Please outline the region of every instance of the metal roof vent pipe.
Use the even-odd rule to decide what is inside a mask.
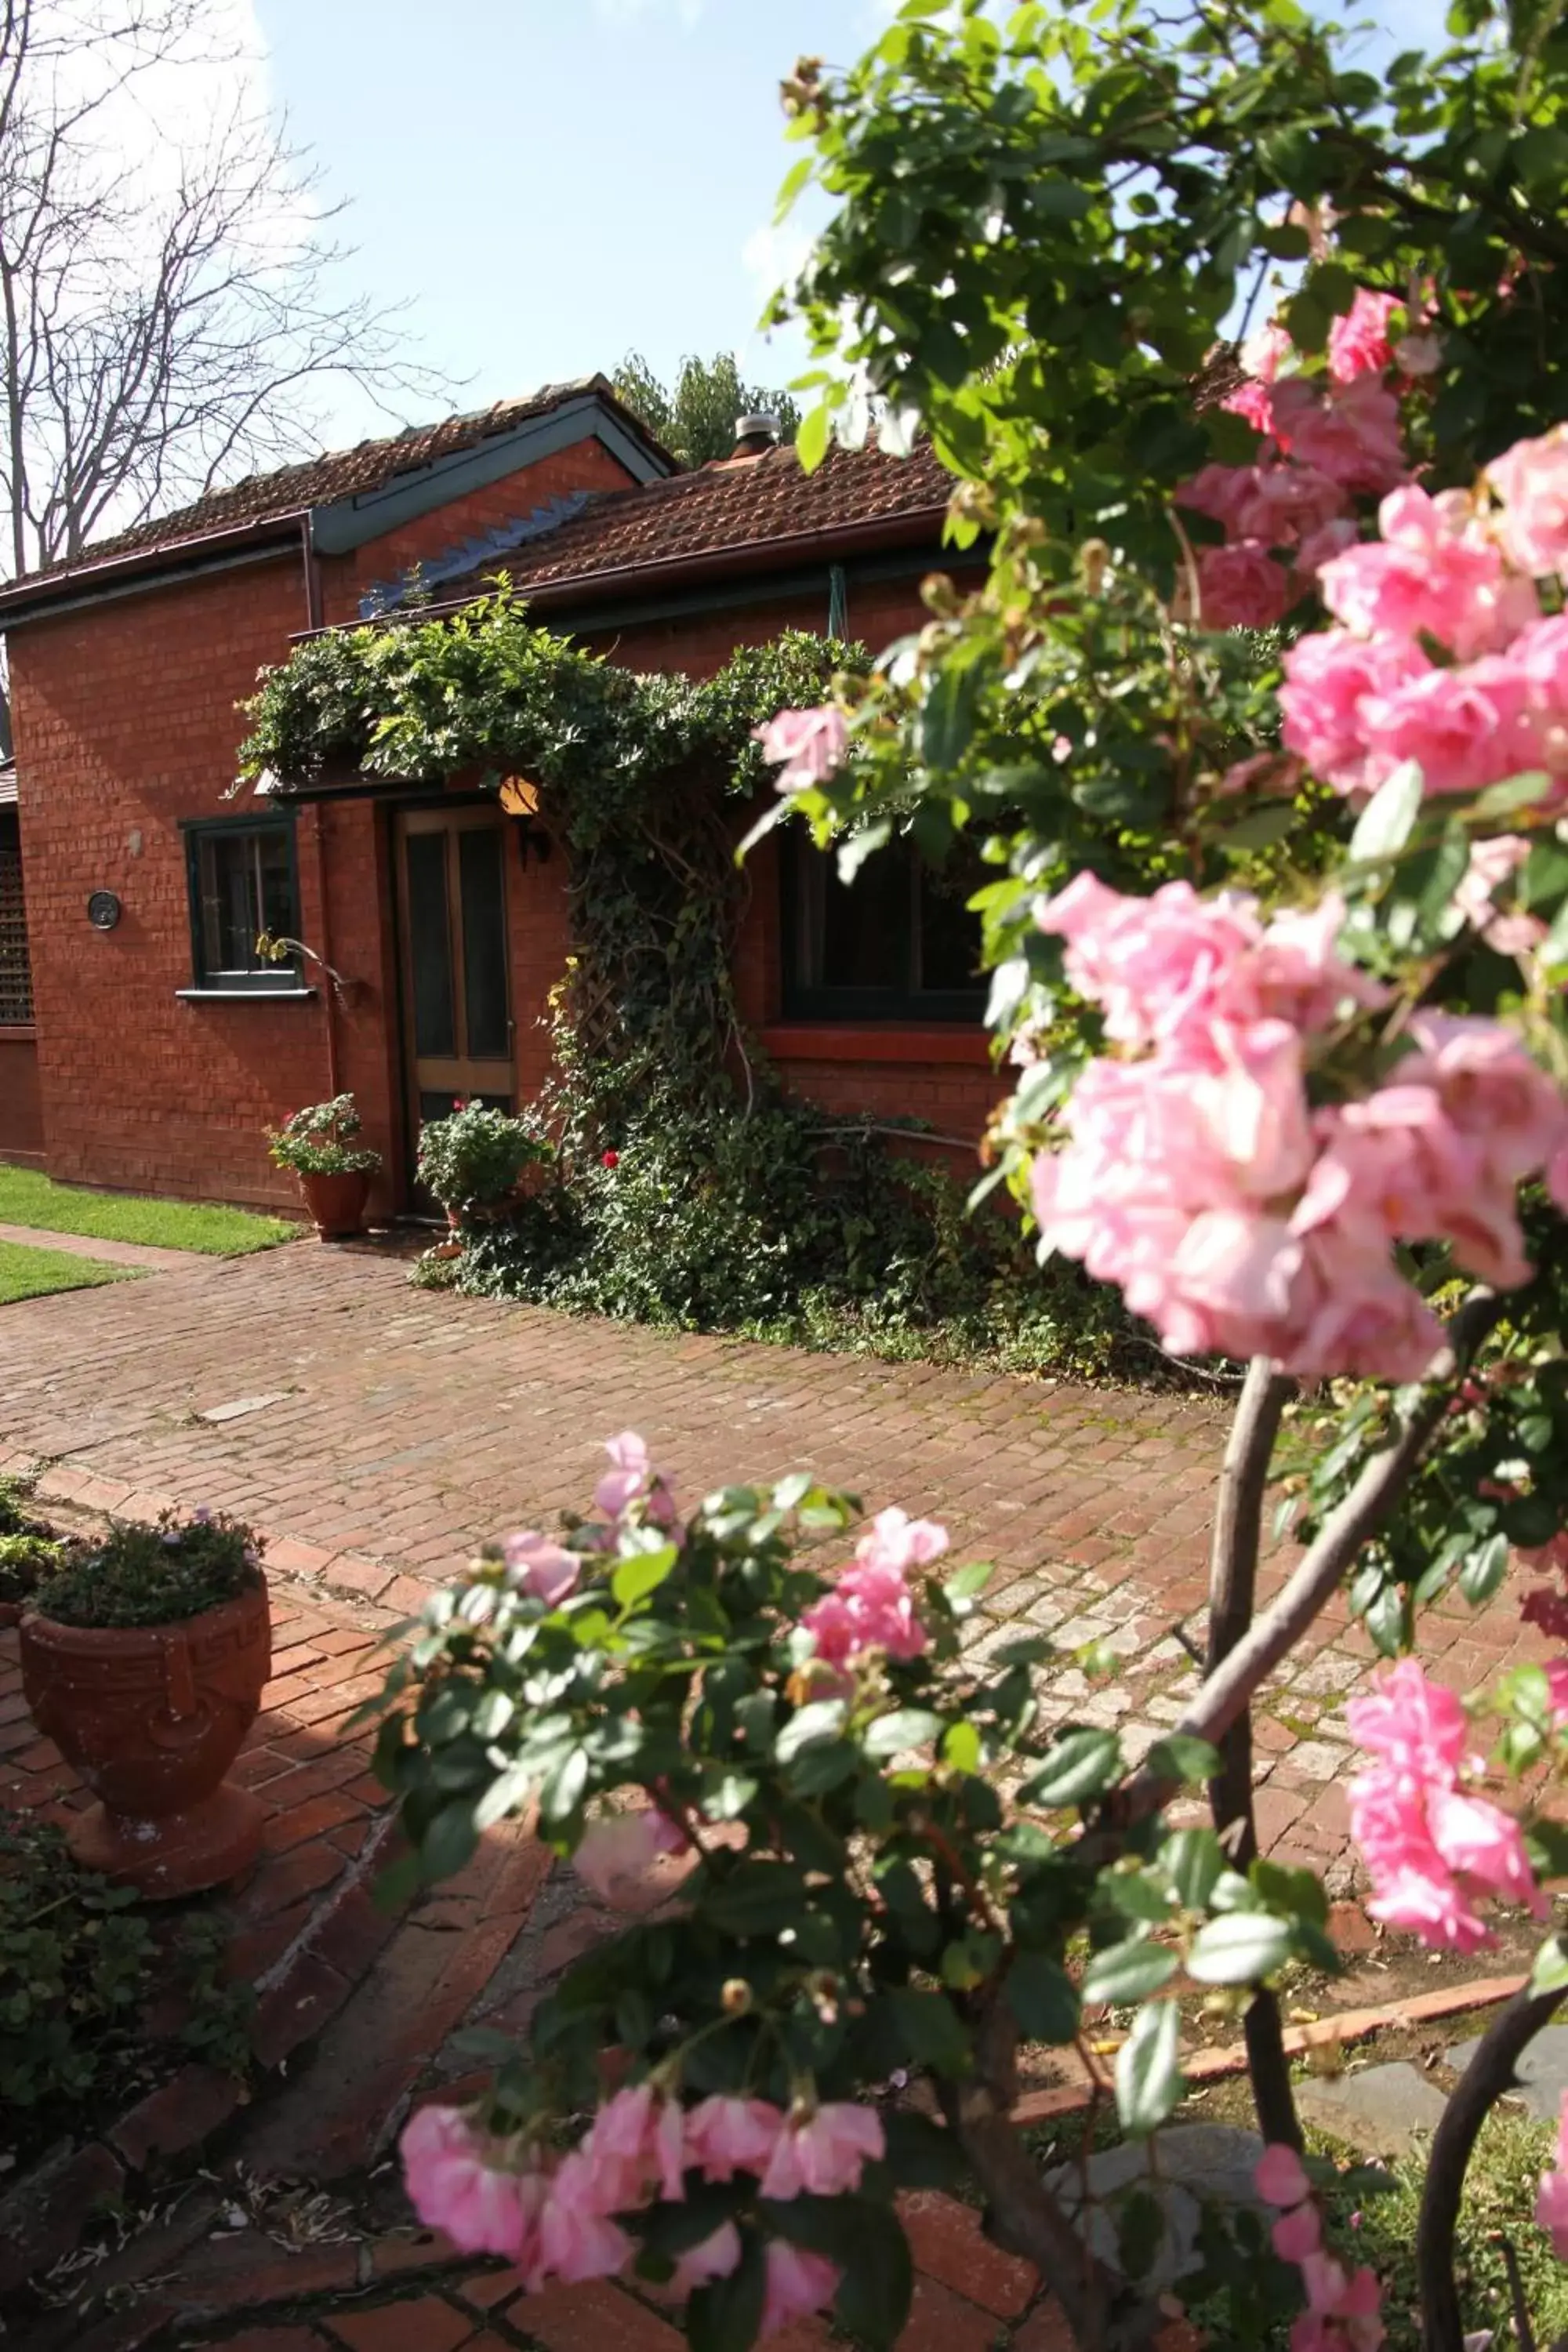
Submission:
[[[773,412],[759,412],[740,416],[735,421],[735,444],[731,454],[732,459],[756,457],[779,446],[782,436],[781,423],[778,415]]]

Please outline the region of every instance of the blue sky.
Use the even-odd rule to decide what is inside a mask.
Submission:
[[[341,233],[359,249],[348,279],[384,302],[405,300],[420,354],[466,381],[459,404],[475,405],[552,380],[614,367],[633,348],[668,376],[686,351],[736,350],[752,379],[786,380],[805,364],[798,343],[773,352],[752,331],[770,283],[766,234],[778,185],[797,151],[785,145],[776,86],[802,52],[849,62],[892,13],[877,0],[251,0],[276,101],[324,168],[329,190],[351,202]],[[332,438],[377,427],[352,392],[338,401]]]
[[[779,247],[767,233],[778,184],[797,150],[784,144],[776,83],[803,52],[844,64],[858,56],[892,13],[897,0],[249,0],[267,58],[271,95],[323,167],[328,191],[350,205],[341,232],[358,250],[346,281],[381,302],[405,302],[416,353],[462,382],[453,404],[476,405],[597,368],[609,372],[634,348],[668,378],[685,352],[733,348],[752,380],[786,381],[805,363],[793,335],[771,347],[753,331]],[[1438,35],[1442,0],[1380,0],[1378,47]],[[325,437],[342,442],[386,425],[352,388],[333,397]]]

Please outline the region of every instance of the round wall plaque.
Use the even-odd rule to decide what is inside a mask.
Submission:
[[[90,895],[87,902],[87,911],[89,923],[100,931],[110,931],[120,921],[121,911],[121,901],[116,894],[108,890],[97,890]]]

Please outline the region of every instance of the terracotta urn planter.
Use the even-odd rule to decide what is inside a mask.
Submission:
[[[265,1811],[258,1798],[224,1779],[258,1708],[270,1662],[269,1609],[264,1581],[237,1598],[183,1622],[155,1626],[92,1628],[63,1624],[28,1609],[20,1621],[23,1687],[36,1723],[84,1780],[98,1801],[73,1821],[67,1836],[77,1862],[153,1897],[184,1896],[234,1878],[249,1866],[258,1849]]]
[[[321,1241],[346,1238],[363,1230],[363,1218],[370,1188],[370,1174],[363,1170],[337,1172],[299,1172],[298,1180]]]

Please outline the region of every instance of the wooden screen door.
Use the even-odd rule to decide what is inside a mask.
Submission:
[[[515,1087],[508,958],[505,848],[510,830],[496,809],[406,811],[399,815],[397,866],[409,1090],[415,1127],[449,1113],[458,1097],[511,1111]]]

